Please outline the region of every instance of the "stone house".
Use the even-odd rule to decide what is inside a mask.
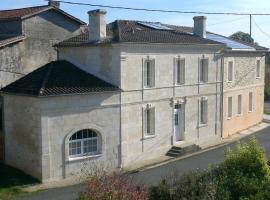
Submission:
[[[85,25],[85,23],[78,19],[70,15],[59,8],[59,3],[49,1],[48,5],[9,10],[0,10],[0,89],[41,66],[46,64],[49,62],[57,59],[57,53],[53,45],[61,41],[81,33],[81,27]],[[2,136],[1,132],[2,128],[2,102],[0,97],[0,161],[2,156],[1,150],[2,146]]]
[[[223,37],[206,32],[206,17],[194,17],[194,28],[169,25],[156,22],[147,22],[124,20],[118,20],[106,25],[104,10],[89,11],[89,32],[74,37],[57,44],[59,61],[49,63],[2,89],[4,100],[4,127],[6,146],[6,163],[16,167],[44,181],[58,180],[80,174],[82,168],[87,167],[91,168],[100,165],[112,170],[119,168],[130,169],[154,162],[162,155],[174,156],[178,154],[177,148],[198,147],[206,143],[214,144],[224,136],[224,129],[226,125],[224,121],[225,106],[224,87],[226,74],[225,69],[226,59],[231,51],[229,42],[225,42]],[[256,56],[262,52],[254,49]],[[243,54],[248,58],[244,51],[234,51]],[[246,62],[254,62],[248,59],[242,59]],[[252,121],[249,125],[260,122]],[[26,121],[21,121],[22,115]],[[258,116],[263,114],[257,111]],[[242,44],[235,41],[238,45]]]

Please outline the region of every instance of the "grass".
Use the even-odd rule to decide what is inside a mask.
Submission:
[[[269,115],[270,115],[270,110],[264,110],[264,114]]]
[[[39,183],[39,181],[26,174],[19,170],[1,163],[0,164],[0,200],[5,200],[13,198],[16,196],[22,195],[26,193],[22,189],[24,186]]]

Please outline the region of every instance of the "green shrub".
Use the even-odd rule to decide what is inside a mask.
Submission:
[[[267,199],[270,189],[270,170],[268,165],[266,156],[261,146],[257,143],[256,139],[253,138],[248,144],[244,143],[239,143],[237,146],[235,151],[229,150],[226,153],[225,157],[225,161],[221,164],[213,168],[212,170],[215,175],[216,179],[217,189],[217,199],[232,200],[263,200]]]
[[[149,188],[149,192],[150,200],[172,200],[171,194],[170,191],[170,187],[164,179],[158,186],[153,186]]]
[[[264,99],[269,101],[270,99],[270,85],[265,85],[264,92]]]

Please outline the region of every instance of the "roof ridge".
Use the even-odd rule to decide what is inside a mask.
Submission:
[[[48,71],[45,76],[42,82],[41,87],[39,90],[38,95],[38,96],[43,94],[44,90],[45,92],[45,87],[51,73],[53,66],[53,60],[50,64]]]
[[[45,7],[43,8],[47,7],[51,7],[47,5],[42,5],[40,6],[36,6],[26,7],[20,8],[10,9],[4,10],[0,10],[0,12],[4,12],[13,11],[27,9],[36,8],[40,8]]]

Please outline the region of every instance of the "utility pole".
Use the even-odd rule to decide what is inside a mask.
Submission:
[[[252,15],[251,14],[249,15],[250,19],[250,37],[252,37]]]

